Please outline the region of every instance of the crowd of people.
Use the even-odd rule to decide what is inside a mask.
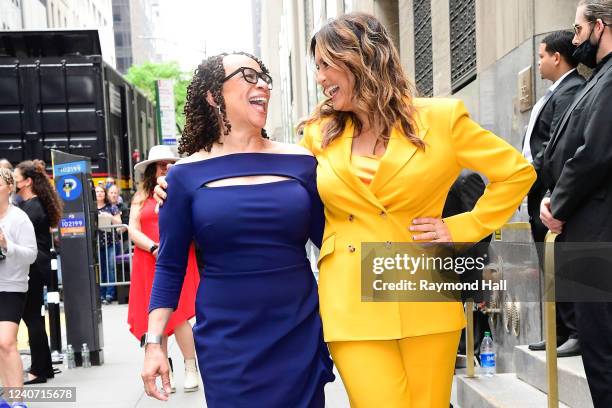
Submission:
[[[146,394],[165,401],[175,389],[167,348],[168,336],[174,334],[185,361],[185,391],[198,390],[198,365],[208,406],[325,407],[325,384],[334,380],[332,364],[338,368],[352,407],[448,407],[459,339],[466,322],[461,302],[365,302],[361,300],[361,242],[478,243],[509,220],[526,195],[534,242],[542,242],[549,231],[558,235],[557,242],[612,242],[611,208],[612,132],[608,104],[612,103],[612,0],[581,0],[577,7],[573,33],[562,31],[549,34],[539,43],[540,74],[552,84],[532,110],[521,152],[471,119],[461,100],[417,97],[387,30],[374,16],[354,12],[330,20],[313,35],[309,49],[325,99],[296,127],[302,138],[297,146],[271,141],[264,130],[273,80],[263,62],[248,53],[218,54],[200,63],[189,86],[185,105],[186,123],[179,147],[182,160],[167,146],[155,146],[134,170],[143,180],[128,210],[113,179],[94,187],[98,212],[112,224],[128,224],[128,235],[135,244],[127,320],[132,334],[146,350],[142,377]],[[30,333],[32,362],[27,383],[40,383],[54,376],[41,310],[43,286],[49,271],[50,228],[57,225],[62,207],[40,161],[21,162],[14,171],[0,168],[0,303],[9,305],[0,309],[0,375],[4,385],[21,386],[21,361],[15,345],[19,320],[24,319]],[[612,407],[612,303],[588,302],[558,304],[559,356],[581,355],[595,408]],[[472,177],[465,169],[481,174],[487,180],[469,206],[447,203],[449,190],[462,188],[456,181]],[[115,282],[116,245],[100,235],[102,283]],[[320,249],[318,284],[306,256],[305,245],[309,240]],[[105,284],[99,291],[102,303],[115,301],[115,287]],[[593,70],[587,81],[575,69],[580,62]],[[546,349],[546,342],[529,345],[534,350]],[[156,377],[162,377],[162,390],[156,387]],[[188,322],[197,315],[195,328]]]

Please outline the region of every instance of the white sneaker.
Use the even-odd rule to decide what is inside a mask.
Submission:
[[[168,359],[169,363],[170,370],[169,373],[169,377],[170,381],[171,393],[175,393],[176,391],[175,381],[173,373],[173,368],[172,359],[170,358]]]
[[[185,369],[184,388],[184,392],[192,392],[198,390],[199,386],[199,379],[197,367],[195,359],[185,360]]]

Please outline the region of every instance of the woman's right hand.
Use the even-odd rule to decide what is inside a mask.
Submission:
[[[163,204],[167,196],[166,190],[168,186],[165,176],[161,176],[157,178],[157,184],[154,189],[153,197],[157,203],[156,212],[158,212],[159,207],[163,206]]]
[[[145,347],[145,353],[144,366],[141,375],[144,384],[145,392],[148,396],[153,397],[159,400],[167,401],[171,390],[169,375],[169,367],[167,357],[160,345],[154,344],[147,344]],[[162,390],[159,390],[156,385],[156,378],[161,375],[162,386]]]

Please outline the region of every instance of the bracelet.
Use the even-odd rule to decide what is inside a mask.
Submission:
[[[149,248],[149,252],[152,254],[154,254],[152,253],[160,247],[156,244],[154,244]]]

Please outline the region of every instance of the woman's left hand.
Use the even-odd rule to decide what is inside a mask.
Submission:
[[[421,241],[447,243],[452,242],[452,238],[449,229],[442,219],[438,218],[418,218],[413,220],[412,225],[408,228],[412,232],[422,232],[419,234],[413,234],[413,241]]]

